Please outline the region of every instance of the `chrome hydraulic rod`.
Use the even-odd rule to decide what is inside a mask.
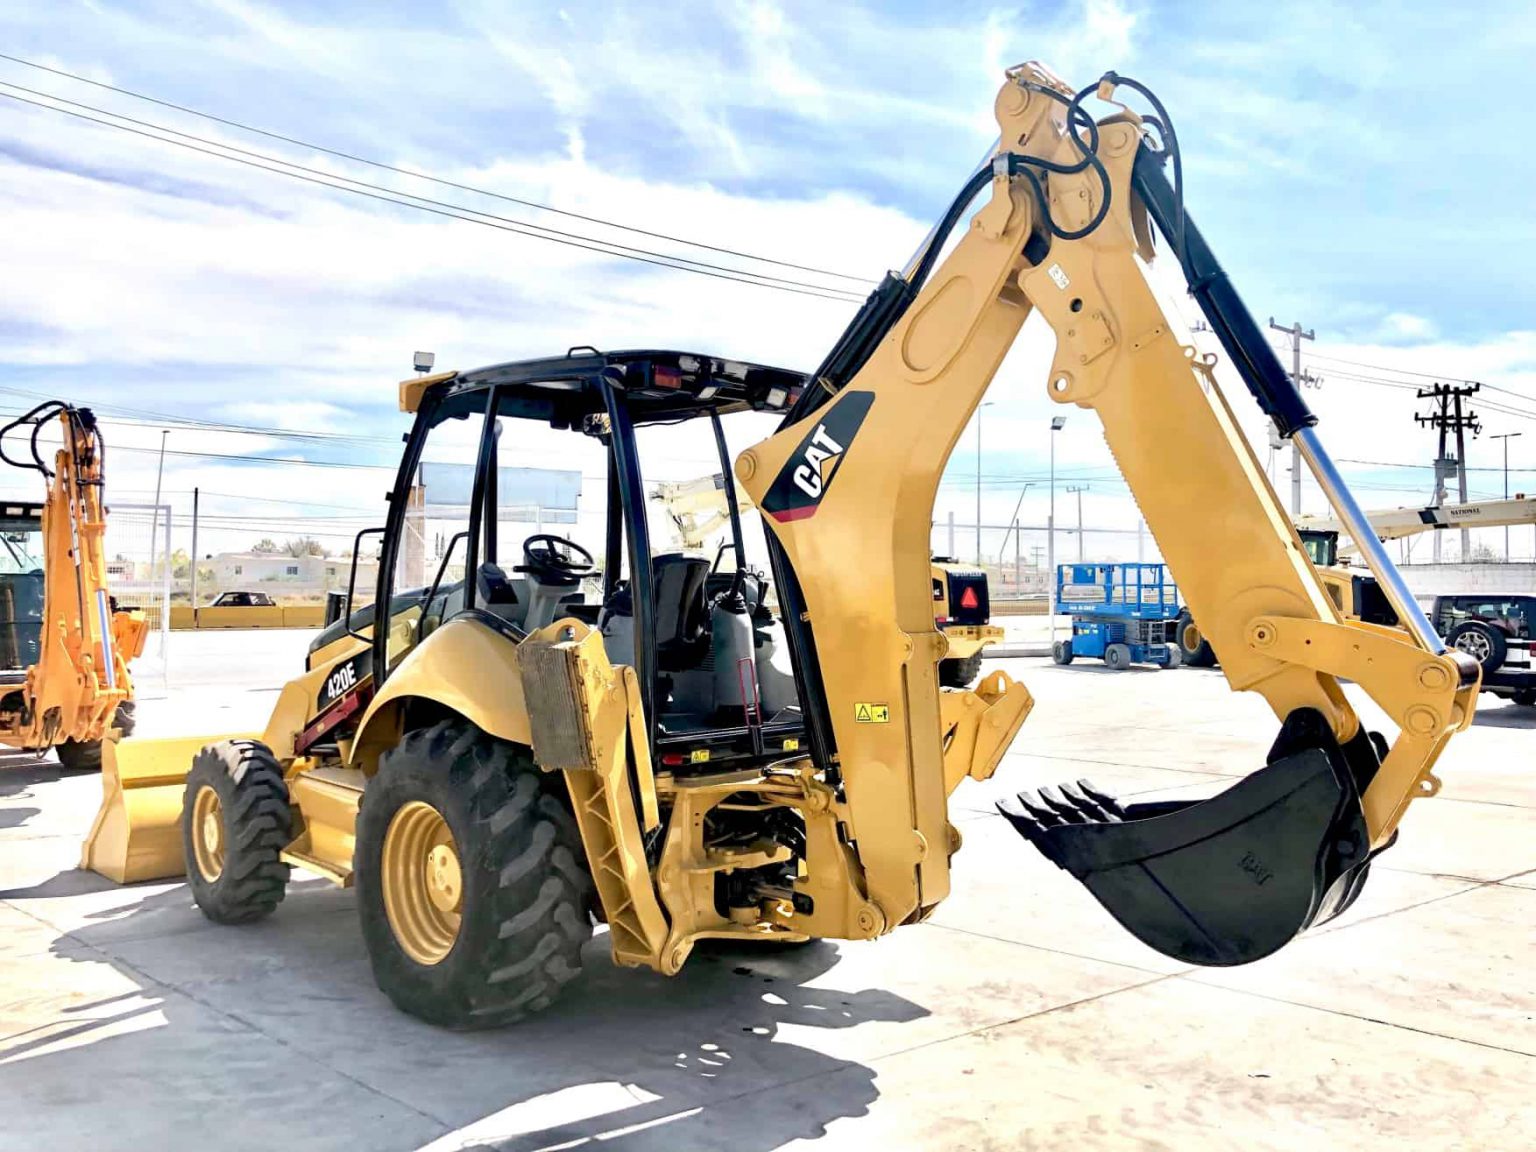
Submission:
[[[1347,486],[1317,435],[1315,426],[1296,428],[1292,436],[1302,455],[1344,528],[1353,538],[1366,562],[1402,623],[1426,651],[1438,655],[1446,648],[1372,528],[1368,518]]]

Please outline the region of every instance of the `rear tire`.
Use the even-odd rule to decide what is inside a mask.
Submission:
[[[1131,663],[1131,652],[1128,645],[1116,643],[1106,647],[1103,659],[1106,666],[1115,671],[1122,671],[1128,669]]]
[[[1512,697],[1513,702],[1518,705],[1529,707],[1536,706],[1536,689],[1524,689],[1516,691]]]
[[[1478,661],[1485,672],[1495,671],[1502,665],[1507,655],[1507,642],[1504,634],[1492,626],[1480,620],[1466,620],[1452,628],[1446,636],[1446,643],[1451,647],[1466,653]]]
[[[975,681],[981,670],[983,655],[982,649],[965,658],[950,658],[939,661],[939,681],[942,687],[965,688]]]
[[[248,924],[271,914],[284,897],[291,867],[279,857],[292,839],[292,812],[281,766],[267,746],[253,740],[229,740],[206,746],[196,754],[186,780],[181,824],[188,883],[198,907],[208,919],[221,924]]]
[[[576,822],[525,749],[495,739],[460,719],[409,732],[381,760],[379,769],[365,790],[357,822],[356,881],[360,922],[377,984],[398,1008],[433,1024],[462,1030],[503,1026],[550,1005],[562,987],[580,974],[582,947],[593,933],[588,912],[591,883]]]
[[[55,747],[55,753],[64,771],[100,771],[102,767],[101,741],[85,741],[65,740]],[[136,725],[135,701],[125,700],[120,702],[115,713],[112,726],[120,731],[120,738],[125,739],[131,735]]]
[[[1176,623],[1178,646],[1184,664],[1194,667],[1214,667],[1218,661],[1209,643],[1200,632],[1188,609],[1183,609],[1179,615]]]
[[[113,726],[120,732],[120,738],[125,739],[131,736],[136,726],[136,701],[131,699],[120,702],[115,712]]]
[[[1182,651],[1177,644],[1164,646],[1167,653],[1167,660],[1163,667],[1170,669],[1175,669],[1180,667],[1183,662]]]
[[[1052,651],[1052,656],[1054,663],[1065,666],[1072,663],[1074,657],[1071,640],[1053,642]]]
[[[65,740],[55,746],[55,753],[62,769],[69,772],[79,772],[100,771],[102,767],[102,750],[100,741],[85,741]]]

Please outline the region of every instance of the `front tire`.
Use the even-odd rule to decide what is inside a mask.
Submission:
[[[1071,640],[1053,642],[1052,653],[1053,662],[1059,665],[1071,665],[1074,655]]]
[[[982,649],[964,658],[952,658],[941,660],[939,667],[939,681],[942,687],[965,688],[975,681],[981,670],[983,655]]]
[[[267,746],[255,740],[229,740],[206,746],[197,753],[186,779],[181,824],[188,883],[198,907],[208,919],[221,924],[246,924],[269,916],[285,896],[291,867],[280,856],[292,839],[292,812],[281,766]]]
[[[591,886],[576,822],[525,749],[494,739],[463,720],[451,720],[410,732],[381,759],[379,770],[365,789],[357,823],[355,864],[359,915],[376,983],[398,1008],[433,1024],[460,1030],[502,1026],[548,1006],[581,969],[581,950],[593,931],[587,912]]]
[[[1120,671],[1128,669],[1131,663],[1131,650],[1126,644],[1112,643],[1106,647],[1103,658],[1105,663],[1111,670]]]
[[[1214,667],[1217,662],[1214,651],[1193,620],[1192,615],[1187,608],[1180,612],[1176,623],[1177,645],[1184,664],[1194,667]]]

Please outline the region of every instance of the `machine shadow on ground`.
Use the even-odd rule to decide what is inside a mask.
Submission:
[[[394,1009],[372,982],[351,893],[303,881],[270,920],[244,927],[219,927],[201,920],[184,885],[102,907],[99,920],[58,935],[48,950],[69,962],[109,966],[87,981],[102,988],[102,998],[52,1008],[49,1023],[4,1042],[0,1108],[48,1115],[85,1089],[98,1110],[120,1094],[122,1128],[92,1136],[95,1148],[159,1147],[178,1117],[195,1111],[206,1133],[228,1124],[240,1148],[261,1143],[251,1117],[265,1115],[260,1127],[313,1124],[314,1105],[297,1098],[274,1108],[272,1084],[252,1080],[252,1067],[274,1059],[273,1080],[328,1082],[347,1101],[325,1121],[340,1134],[357,1118],[356,1140],[326,1147],[491,1149],[518,1152],[607,1140],[624,1129],[624,1147],[767,1149],[822,1135],[833,1120],[864,1115],[878,1095],[871,1068],[791,1041],[822,1043],[786,1026],[840,1032],[868,1022],[903,1023],[926,1017],[928,1009],[878,987],[855,991],[807,986],[837,966],[838,946],[823,941],[790,948],[703,944],[676,978],[613,967],[601,933],[585,950],[585,971],[545,1013],[497,1032],[453,1033],[428,1026]],[[116,887],[89,872],[63,871],[32,887],[0,892],[18,910],[34,899],[110,892]],[[715,1107],[770,1088],[810,1080],[826,1086],[810,1108]],[[209,1068],[205,1060],[211,1036],[248,1030],[249,1061]],[[362,1136],[369,1122],[378,1126],[382,1094],[406,1120],[377,1139]],[[180,1070],[174,1075],[124,1078],[124,1069]],[[828,1037],[826,1047],[846,1051],[849,1045]],[[606,1104],[589,1104],[600,1088]]]
[[[1500,728],[1536,730],[1536,707],[1523,706],[1510,703],[1500,707],[1487,707],[1481,702],[1473,718],[1473,726]]]
[[[64,776],[83,775],[95,776],[94,772],[65,773],[54,759],[39,759],[35,752],[7,749],[0,751],[0,800],[26,800],[34,798],[37,786],[56,782]],[[0,811],[0,831],[23,828],[41,812],[41,808],[7,803]]]

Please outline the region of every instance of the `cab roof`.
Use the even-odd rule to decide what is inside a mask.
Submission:
[[[669,350],[633,350],[606,352],[579,346],[558,357],[502,363],[465,372],[448,372],[404,380],[399,384],[401,410],[416,413],[429,394],[463,400],[497,386],[503,390],[500,412],[547,420],[556,426],[581,427],[585,417],[606,412],[602,381],[624,394],[634,423],[674,421],[708,414],[744,411],[783,412],[793,404],[806,384],[805,373],[698,353]]]

